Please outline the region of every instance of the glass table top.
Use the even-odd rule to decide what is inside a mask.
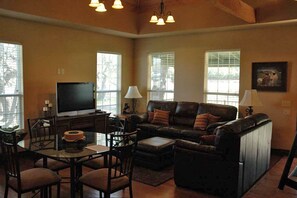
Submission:
[[[76,142],[68,142],[62,139],[62,135],[54,135],[49,138],[50,139],[42,140],[35,138],[28,138],[24,139],[17,144],[23,148],[48,157],[60,159],[71,158],[80,158],[93,155],[105,153],[109,151],[109,147],[107,147],[105,142],[106,138],[106,135],[102,133],[90,132],[84,132],[85,138],[84,140],[80,140]]]

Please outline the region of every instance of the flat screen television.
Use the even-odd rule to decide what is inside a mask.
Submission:
[[[73,116],[86,114],[95,112],[95,106],[94,87],[94,83],[90,82],[57,82],[56,91],[56,108],[57,116]]]

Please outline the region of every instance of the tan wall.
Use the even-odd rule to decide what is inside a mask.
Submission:
[[[175,51],[175,101],[194,101],[203,102],[204,73],[204,55],[207,50],[229,50],[237,49],[241,50],[240,100],[244,93],[245,89],[251,89],[251,66],[253,62],[288,61],[288,92],[259,92],[260,98],[265,105],[262,107],[255,107],[253,111],[267,113],[273,121],[273,132],[272,147],[279,149],[290,149],[296,128],[297,70],[296,66],[297,62],[297,58],[296,54],[297,50],[297,40],[296,36],[297,32],[297,26],[278,26],[245,30],[239,30],[191,34],[187,35],[155,38],[139,39],[136,41],[135,48],[136,81],[141,93],[145,97],[140,101],[141,105],[140,110],[144,110],[146,105],[147,75],[147,55],[152,52]],[[282,100],[287,100],[291,101],[291,107],[281,107]],[[290,115],[284,115],[283,111],[287,109],[290,111]]]
[[[0,41],[19,43],[23,46],[24,94],[24,112],[25,118],[37,116],[41,115],[42,106],[44,106],[44,99],[50,99],[53,103],[55,99],[56,82],[61,81],[66,81],[71,82],[75,81],[88,82],[86,81],[96,82],[96,53],[99,51],[114,52],[122,54],[122,95],[123,97],[132,81],[133,55],[133,49],[134,41],[130,39],[111,36],[90,32],[31,22],[0,17]],[[58,75],[58,68],[64,68],[64,75]]]

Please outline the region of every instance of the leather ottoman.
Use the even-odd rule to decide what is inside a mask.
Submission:
[[[175,140],[167,138],[159,137],[154,137],[150,138],[144,139],[138,142],[137,147],[135,154],[135,164],[152,169],[156,170],[161,169],[169,165],[173,164],[173,147],[175,143]]]

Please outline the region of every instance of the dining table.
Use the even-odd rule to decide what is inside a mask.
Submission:
[[[82,140],[70,142],[63,139],[63,134],[52,135],[52,138],[48,139],[36,138],[29,137],[22,140],[18,142],[18,145],[26,150],[33,152],[38,154],[44,158],[44,162],[43,166],[46,167],[47,165],[47,158],[50,158],[64,162],[69,163],[70,167],[70,187],[71,191],[70,196],[72,198],[76,198],[76,193],[79,189],[78,184],[78,178],[82,175],[81,168],[83,160],[87,160],[93,157],[99,157],[109,152],[109,148],[106,144],[106,134],[102,133],[92,132],[88,132],[84,131],[84,137]]]

